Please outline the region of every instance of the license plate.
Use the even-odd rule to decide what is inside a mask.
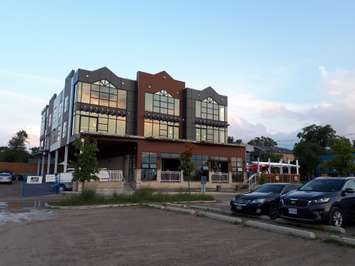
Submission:
[[[289,214],[297,215],[297,209],[295,208],[289,208],[288,211]]]

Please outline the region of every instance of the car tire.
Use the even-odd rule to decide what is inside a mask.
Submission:
[[[269,214],[270,219],[274,220],[278,218],[279,216],[279,209],[277,204],[275,203],[271,203],[269,207],[269,211],[268,216]]]
[[[333,226],[340,227],[344,226],[346,222],[345,219],[344,213],[343,212],[340,208],[336,207],[333,207],[330,212],[329,223],[329,224]]]

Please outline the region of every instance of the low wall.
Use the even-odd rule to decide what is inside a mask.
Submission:
[[[84,186],[86,188],[84,189],[94,190],[98,193],[103,194],[111,194],[115,193],[119,194],[124,192],[124,183],[120,181],[114,181],[102,182],[96,181],[92,181],[90,182],[86,182]],[[74,190],[80,192],[82,191],[83,184],[81,183],[76,183],[74,186]]]
[[[8,162],[0,162],[0,171],[4,171],[6,170],[16,174],[35,175],[37,174],[37,164],[29,163]]]
[[[174,182],[167,182],[147,181],[142,181],[136,184],[137,188],[150,188],[160,190],[158,189],[165,190],[171,190],[188,189],[188,183],[187,181],[172,183]],[[234,191],[238,188],[237,187],[241,185],[241,183],[215,183],[207,182],[206,185],[206,189],[209,190],[217,190],[217,186],[220,186],[221,190],[230,190]],[[199,190],[201,186],[201,182],[190,182],[190,187],[195,190]]]

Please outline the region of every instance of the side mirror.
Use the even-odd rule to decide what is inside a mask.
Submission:
[[[347,188],[343,191],[345,192],[343,193],[350,194],[355,192],[353,188]]]

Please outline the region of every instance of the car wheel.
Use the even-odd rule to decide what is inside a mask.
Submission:
[[[275,203],[271,203],[269,209],[269,215],[270,219],[274,220],[275,219],[279,217],[279,209],[277,204]]]
[[[330,216],[330,224],[337,227],[341,227],[345,224],[345,220],[344,215],[342,210],[336,207],[335,207],[331,209]]]

